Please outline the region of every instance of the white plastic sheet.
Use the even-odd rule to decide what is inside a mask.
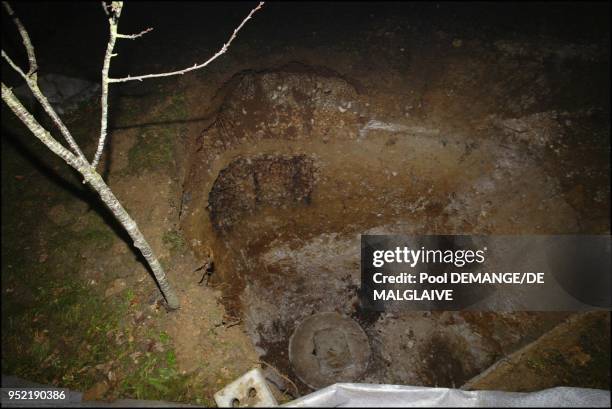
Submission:
[[[411,386],[338,383],[312,393],[283,405],[287,407],[439,407],[590,407],[610,407],[610,391],[594,389],[559,387],[528,393],[489,391],[466,391],[457,389],[418,387]]]

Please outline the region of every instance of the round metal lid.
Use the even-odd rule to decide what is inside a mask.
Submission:
[[[327,312],[312,315],[299,324],[290,338],[289,347],[289,358],[296,374],[302,382],[314,389],[318,389],[339,382],[354,382],[366,371],[371,352],[368,339],[362,328],[353,320],[334,312]]]

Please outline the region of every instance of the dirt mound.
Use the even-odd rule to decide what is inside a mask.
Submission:
[[[302,65],[295,63],[270,71],[242,73],[233,78],[228,85],[229,91],[220,110],[217,122],[225,143],[233,143],[254,137],[258,139],[264,138],[297,139],[346,133],[348,124],[354,123],[359,116],[360,105],[357,90],[344,78],[330,70]]]
[[[314,174],[313,155],[304,156],[304,148],[293,149],[280,141],[304,142],[315,141],[327,143],[335,139],[355,139],[366,122],[364,104],[358,90],[358,85],[329,69],[296,63],[291,63],[278,68],[260,71],[247,70],[232,77],[217,93],[218,109],[214,123],[202,132],[196,142],[187,172],[181,206],[181,224],[187,236],[200,242],[195,247],[209,247],[201,235],[211,228],[208,216],[202,215],[203,209],[208,208],[212,223],[218,231],[223,226],[228,227],[245,214],[262,205],[279,206],[279,199],[286,194],[291,197],[290,202],[307,202],[312,188]],[[211,251],[195,249],[197,255],[205,256]]]

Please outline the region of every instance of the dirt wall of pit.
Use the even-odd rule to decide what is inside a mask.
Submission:
[[[578,230],[577,214],[559,193],[559,184],[549,176],[530,149],[543,143],[537,137],[524,142],[492,125],[486,135],[461,131],[442,122],[433,123],[414,118],[386,119],[354,82],[326,69],[295,64],[271,70],[243,72],[233,77],[219,93],[220,103],[215,122],[201,133],[192,151],[181,204],[181,227],[198,258],[214,257],[215,268],[212,283],[224,289],[223,303],[233,315],[241,316],[245,328],[260,354],[298,382],[287,356],[288,340],[299,322],[315,313],[333,311],[355,318],[364,328],[374,345],[369,370],[361,381],[457,386],[515,348],[559,322],[565,314],[547,313],[488,314],[486,319],[475,313],[407,314],[392,318],[361,312],[356,293],[359,286],[359,234],[491,234],[566,233]],[[538,137],[553,138],[555,130],[550,126],[538,133]]]

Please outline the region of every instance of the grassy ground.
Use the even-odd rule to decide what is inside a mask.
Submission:
[[[156,288],[123,239],[125,235],[105,210],[99,207],[95,195],[83,188],[75,174],[49,152],[12,118],[12,113],[2,111],[8,136],[2,140],[2,236],[2,373],[86,392],[88,399],[115,398],[157,399],[210,404],[210,391],[197,387],[192,375],[179,369],[172,337],[162,328],[165,311],[156,298]],[[181,125],[153,127],[138,131],[136,141],[128,153],[128,166],[120,173],[125,179],[163,168],[169,170],[174,168],[173,136]],[[171,229],[161,235],[161,261],[170,266],[188,250],[179,231]],[[84,106],[79,113],[66,119],[74,133],[82,138],[92,134],[96,124],[86,120],[88,108]],[[163,108],[166,112],[159,119],[166,121],[185,114],[184,101],[172,97]]]

